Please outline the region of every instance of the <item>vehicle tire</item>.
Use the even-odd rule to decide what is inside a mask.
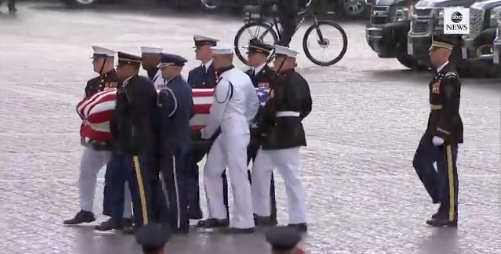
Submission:
[[[253,36],[249,39],[257,38],[261,40],[270,33],[274,41],[271,43],[275,44],[278,42],[278,36],[271,25],[258,21],[252,21],[245,24],[239,29],[235,35],[234,41],[235,53],[240,61],[247,65],[247,58],[243,55],[241,50],[245,45],[239,45],[240,38],[244,32],[249,30],[254,27],[260,29],[257,31],[264,31],[260,34],[256,35],[250,35]],[[270,42],[267,41],[265,42],[271,44]]]
[[[339,0],[339,7],[340,13],[343,17],[351,19],[365,19],[369,17],[370,7],[366,4],[364,0]]]
[[[412,70],[421,71],[429,70],[428,69],[428,67],[419,63],[419,61],[411,56],[406,54],[403,54],[399,56],[398,55],[397,59],[402,65]]]
[[[348,39],[345,31],[340,25],[335,22],[328,20],[319,20],[318,23],[318,30],[314,24],[307,28],[303,37],[303,49],[306,56],[310,61],[317,65],[322,66],[330,66],[335,64],[343,58],[346,53],[348,45]],[[312,56],[311,52],[308,47],[308,38],[310,34],[314,31],[316,32],[321,31],[320,26],[325,25],[333,27],[339,31],[341,35],[343,44],[341,52],[333,59],[328,61],[320,61],[316,59]],[[323,38],[323,42],[318,41],[318,33],[317,35],[317,40],[320,45],[324,48],[329,46],[331,44],[327,38]]]
[[[90,7],[95,5],[100,1],[98,0],[61,0],[62,3],[69,7],[76,8],[85,8]]]

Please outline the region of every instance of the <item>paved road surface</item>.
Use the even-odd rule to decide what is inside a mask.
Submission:
[[[301,56],[299,70],[309,79],[314,99],[314,111],[305,121],[310,146],[302,150],[302,171],[307,190],[312,229],[303,243],[311,253],[326,254],[335,253],[454,254],[498,253],[501,249],[499,152],[500,148],[500,81],[466,80],[463,88],[462,113],[465,124],[465,142],[459,159],[460,177],[460,227],[458,231],[436,230],[425,226],[424,222],[435,210],[413,172],[411,161],[416,145],[425,125],[428,111],[427,90],[428,74],[416,74],[405,71],[395,60],[379,60],[365,44],[363,24],[345,24],[351,44],[345,59],[333,68],[317,68]],[[75,103],[81,98],[85,81],[93,75],[89,58],[93,43],[136,53],[141,45],[161,45],[173,52],[180,52],[190,59],[189,67],[196,67],[191,47],[193,33],[207,34],[232,42],[232,36],[240,25],[238,20],[194,17],[184,18],[158,14],[105,11],[69,11],[24,5],[15,19],[0,14],[0,180],[0,247],[6,253],[40,254],[53,253],[105,254],[112,253],[132,254],[140,251],[130,237],[119,235],[97,235],[90,227],[70,228],[62,226],[62,220],[74,215],[78,207],[76,186],[81,149],[78,134],[79,120],[74,111]],[[239,254],[267,253],[267,247],[262,235],[229,237],[212,234],[194,234],[187,237],[174,238],[169,245],[170,253]],[[285,222],[286,211],[283,185],[280,179],[278,192],[281,221]],[[295,38],[293,46],[299,46],[301,39]],[[101,196],[95,210],[100,211]]]

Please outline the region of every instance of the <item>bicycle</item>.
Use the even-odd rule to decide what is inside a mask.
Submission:
[[[335,64],[341,60],[346,53],[348,45],[348,40],[345,30],[336,22],[329,20],[319,20],[310,7],[313,0],[309,0],[305,8],[298,13],[298,17],[299,21],[296,29],[296,33],[305,20],[309,17],[313,18],[313,23],[307,28],[303,37],[302,45],[304,53],[309,60],[315,64],[321,66],[330,66]],[[247,64],[247,59],[241,51],[241,48],[239,44],[240,38],[244,32],[250,30],[248,29],[256,26],[258,31],[262,28],[264,28],[263,34],[251,38],[249,39],[257,38],[262,41],[265,36],[269,34],[273,37],[273,43],[276,44],[280,38],[280,27],[276,8],[272,8],[272,16],[271,20],[263,17],[267,10],[259,5],[249,5],[244,7],[244,12],[247,17],[244,21],[245,24],[237,31],[234,41],[235,51],[236,55],[243,63]],[[313,31],[315,31],[317,36],[317,43],[324,49],[326,48],[332,43],[325,37],[320,28],[322,25],[330,26],[336,29],[341,34],[343,45],[341,52],[332,60],[325,61],[321,61],[313,57],[308,45],[308,38]],[[201,0],[204,5],[208,0]]]

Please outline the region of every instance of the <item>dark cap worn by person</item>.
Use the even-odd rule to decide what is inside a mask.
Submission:
[[[158,68],[164,68],[170,66],[177,66],[181,67],[184,66],[187,61],[188,60],[183,57],[175,54],[164,53],[161,53],[160,56],[160,62],[158,66]]]
[[[270,54],[274,47],[273,46],[262,42],[255,38],[250,41],[248,46],[247,49],[248,49],[247,54],[256,53],[258,53],[263,54],[267,56]]]
[[[137,66],[141,65],[142,59],[142,57],[126,53],[122,52],[118,52],[117,54],[118,58],[118,64],[119,66],[128,65],[132,65]]]
[[[272,250],[282,252],[288,252],[294,250],[299,242],[301,241],[302,237],[300,232],[296,228],[285,226],[278,226],[269,230],[266,234],[266,238],[267,242],[272,246]]]
[[[437,48],[444,48],[449,50],[453,50],[454,44],[452,41],[442,36],[434,36],[432,39],[432,43],[430,49],[431,50]]]
[[[136,240],[139,245],[141,245],[145,254],[156,254],[161,252],[167,243],[171,235],[170,230],[169,232],[168,226],[160,224],[147,224],[137,230],[135,234]]]
[[[194,35],[193,38],[195,46],[195,48],[205,46],[216,46],[219,40],[214,38],[209,37],[200,35]]]

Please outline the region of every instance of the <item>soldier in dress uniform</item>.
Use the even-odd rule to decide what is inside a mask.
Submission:
[[[246,71],[256,88],[261,88],[268,89],[269,85],[276,75],[275,71],[267,65],[267,60],[273,50],[273,46],[264,43],[256,39],[252,39],[249,44],[247,53],[248,57],[248,63],[251,68]],[[253,124],[250,129],[251,139],[248,149],[248,157],[247,164],[254,162],[260,145],[261,134],[257,125],[258,124]],[[272,174],[270,187],[271,215],[267,221],[261,221],[262,217],[255,216],[256,220],[255,221],[256,225],[277,225],[277,216],[274,178]],[[258,123],[260,116],[260,112],[257,113],[254,123]],[[250,182],[251,180],[251,170],[248,171]]]
[[[278,226],[270,229],[266,234],[266,238],[267,242],[271,245],[272,250],[271,254],[301,254],[306,253],[300,249],[297,245],[301,242],[302,238],[301,233],[297,229],[289,227],[282,226]]]
[[[143,254],[163,254],[165,246],[170,238],[171,237],[171,233],[169,229],[166,225],[160,224],[152,223],[147,225],[146,225],[138,230],[135,234],[136,241],[142,248]]]
[[[454,67],[448,60],[455,44],[445,38],[435,37],[430,48],[430,58],[437,71],[434,77],[429,84],[429,93],[430,111],[427,128],[420,141],[413,160],[413,165],[419,177],[433,202],[440,204],[438,211],[426,223],[431,226],[440,227],[446,226],[457,227],[458,217],[458,174],[456,164],[459,144],[463,143],[463,126],[461,117],[459,113],[461,83]],[[432,164],[437,164],[437,170]]]
[[[157,67],[160,61],[160,54],[162,53],[163,49],[159,47],[148,47],[144,46],[146,47],[141,47],[142,57],[143,58],[142,65],[143,69],[146,70],[148,77],[152,82],[157,90],[163,88],[165,84],[165,82],[161,75],[161,71]]]
[[[312,101],[308,82],[298,73],[294,69],[297,52],[286,47],[275,45],[275,52],[274,69],[278,72],[277,76],[271,84],[270,98],[264,107],[259,125],[262,133],[261,148],[258,152],[252,171],[252,183],[254,212],[258,216],[268,217],[270,212],[269,190],[272,171],[276,168],[284,180],[288,198],[289,226],[294,227],[303,232],[307,230],[307,220],[304,188],[299,176],[299,148],[306,145],[306,138],[302,123],[303,119],[308,116],[312,109]]]
[[[218,40],[210,37],[199,35],[194,35],[193,39],[194,39],[196,58],[202,62],[200,66],[193,69],[189,72],[188,81],[192,88],[214,88],[217,82],[217,75],[212,62],[213,53],[211,47],[217,45]],[[188,210],[190,219],[201,219],[203,216],[200,206],[199,175],[198,161],[199,163],[205,155],[206,151],[202,149],[193,149],[189,161],[188,176]],[[225,196],[224,202],[228,213],[228,186],[225,171],[222,175],[223,185]]]
[[[159,120],[159,139],[160,143],[159,152],[159,165],[166,192],[168,203],[168,207],[169,223],[174,233],[179,234],[185,234],[189,233],[189,225],[187,197],[186,175],[187,157],[189,152],[190,136],[190,120],[193,115],[193,99],[191,87],[183,78],[181,74],[182,69],[187,60],[181,56],[162,53],[159,68],[162,73],[162,78],[166,80],[166,86],[160,91],[158,96]]]
[[[217,135],[208,155],[204,170],[204,179],[209,215],[208,219],[199,222],[198,226],[204,228],[222,227],[227,225],[228,216],[223,199],[223,186],[220,176],[227,167],[230,176],[234,198],[234,212],[231,226],[226,233],[254,233],[254,223],[252,211],[252,202],[250,184],[247,177],[247,149],[250,139],[249,125],[257,113],[260,105],[256,92],[249,77],[243,72],[233,66],[233,46],[219,44],[213,48],[213,59],[216,70],[220,77],[214,92],[214,99],[206,127],[202,131],[202,138],[211,139]]]
[[[116,137],[117,149],[117,154],[121,154],[125,168],[121,179],[117,179],[116,183],[121,182],[122,186],[127,180],[131,193],[133,206],[135,227],[137,228],[149,223],[150,219],[151,195],[151,187],[149,184],[149,178],[156,177],[152,165],[154,165],[155,133],[155,129],[153,125],[156,109],[157,93],[151,81],[147,78],[138,75],[142,59],[143,58],[122,52],[118,52],[118,60],[117,73],[120,79],[123,80],[123,85],[117,92],[116,104],[110,127],[113,136]],[[121,220],[121,213],[117,213],[112,218],[116,220]],[[129,233],[132,231],[124,232]]]
[[[93,212],[93,205],[96,187],[97,175],[101,168],[109,162],[111,157],[111,142],[99,142],[95,140],[87,140],[82,137],[81,142],[85,147],[81,162],[79,180],[80,202],[81,210],[71,219],[64,221],[64,224],[71,225],[96,221]],[[113,65],[115,52],[112,50],[97,46],[93,46],[94,53],[92,59],[94,71],[100,76],[90,79],[86,84],[84,98],[91,96],[99,92],[111,89],[116,89],[120,83],[116,72]],[[113,209],[105,189],[105,198],[103,201],[104,214],[110,216]],[[131,214],[131,209],[125,210],[122,209],[124,217],[130,218]],[[82,124],[81,128],[89,128],[88,125]]]

